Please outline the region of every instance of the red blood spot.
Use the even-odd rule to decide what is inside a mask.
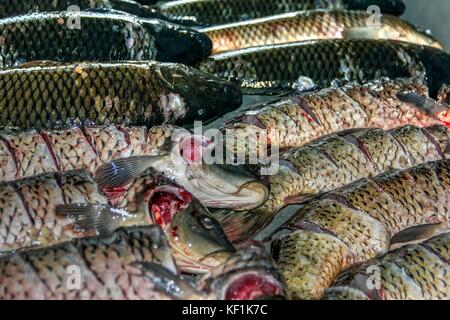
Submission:
[[[174,226],[171,231],[171,234],[173,238],[178,238],[177,228],[178,229],[176,226]]]
[[[119,187],[115,188],[106,188],[102,190],[113,205],[121,201],[125,195],[127,191],[127,188],[125,187]]]
[[[164,227],[171,223],[172,217],[181,210],[189,203],[193,200],[191,194],[184,190],[179,190],[177,195],[172,193],[164,192],[156,192],[152,197],[150,203],[150,208],[154,216],[156,223]]]
[[[443,123],[446,127],[450,129],[450,111],[446,111],[444,112],[443,112],[438,115],[438,119],[443,122]]]
[[[244,276],[233,282],[229,287],[227,291],[225,296],[226,300],[254,300],[260,297],[265,296],[274,296],[279,295],[282,293],[279,286],[272,282],[259,276],[253,274]]]

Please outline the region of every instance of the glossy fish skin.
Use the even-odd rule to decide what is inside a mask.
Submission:
[[[16,253],[0,259],[0,299],[5,300],[106,300],[133,300],[137,299],[142,300],[170,299],[170,297],[158,291],[152,282],[141,276],[139,270],[134,264],[144,262],[157,264],[171,272],[177,273],[177,269],[165,237],[159,226],[139,227],[119,230],[107,238],[88,238],[38,250],[33,250]],[[80,290],[75,290],[69,285],[74,285],[68,276],[77,270],[81,273]]]
[[[433,38],[404,21],[396,17],[388,15],[383,15],[379,26],[371,26],[367,24],[368,14],[360,11],[328,11],[319,10],[315,11],[301,11],[254,20],[232,24],[216,26],[200,30],[210,37],[213,43],[213,54],[234,50],[258,46],[270,45],[310,40],[350,38],[354,37],[393,40],[403,41],[423,45],[429,45],[442,49],[442,45]]]
[[[450,255],[450,234],[446,233],[419,244],[405,246],[376,259],[370,260],[359,266],[350,268],[340,275],[332,288],[326,290],[323,299],[330,300],[342,300],[353,299],[358,295],[361,299],[388,300],[447,300],[450,295],[450,267],[448,263]],[[368,268],[377,269],[380,273],[380,288],[371,289],[367,285],[369,276],[367,272]],[[354,292],[350,295],[345,295],[344,292]]]
[[[62,10],[62,12],[40,13],[19,16],[0,20],[0,34],[2,55],[0,55],[0,68],[6,68],[13,67],[27,62],[41,60],[50,60],[62,62],[83,61],[101,61],[105,62],[127,60],[154,60],[166,62],[176,62],[191,64],[210,54],[212,41],[203,34],[180,26],[156,19],[142,19],[129,15],[110,13],[82,12],[73,13]]]
[[[79,63],[63,65],[53,65],[39,64],[35,66],[22,67],[0,71],[0,125],[16,127],[23,129],[38,129],[60,127],[71,123],[118,124],[151,126],[164,123],[179,124],[191,124],[193,120],[209,120],[239,106],[242,100],[241,92],[237,86],[189,67],[179,64],[151,62],[130,62],[115,63]]]
[[[175,256],[181,263],[180,267],[187,272],[196,273],[203,273],[223,262],[235,250],[225,237],[218,223],[205,208],[195,201],[190,194],[150,168],[135,179],[128,186],[116,189],[100,189],[90,174],[84,170],[71,171],[60,173],[48,173],[20,180],[0,183],[0,254],[6,254],[19,250],[31,248],[40,248],[65,242],[75,239],[93,236],[108,236],[118,228],[136,226],[160,225],[166,233]]]
[[[0,18],[6,18],[14,16],[39,12],[47,12],[68,10],[72,6],[78,6],[80,10],[86,10],[99,11],[103,10],[106,12],[109,10],[117,10],[143,17],[159,17],[162,15],[158,15],[148,8],[145,7],[134,1],[126,0],[22,0],[4,0],[0,5]]]
[[[383,79],[362,84],[352,83],[341,86],[335,86],[315,92],[302,94],[273,103],[251,111],[236,119],[224,128],[227,139],[241,141],[250,141],[257,150],[261,149],[260,142],[255,139],[256,134],[266,137],[269,144],[282,150],[302,146],[322,136],[349,129],[374,127],[388,130],[408,124],[412,124],[423,127],[442,123],[439,114],[432,116],[427,115],[425,111],[401,101],[397,96],[400,92],[414,92],[427,96],[429,91],[420,81],[409,79]],[[230,143],[229,148],[239,154],[248,154],[248,148],[243,144],[239,145]]]
[[[323,9],[336,9],[359,10],[366,11],[370,5],[377,5],[383,13],[390,14],[401,15],[406,8],[402,0],[393,0],[387,1],[379,0],[375,1],[361,0],[318,1],[310,0],[285,0],[281,1],[273,0],[267,0],[263,3],[259,0],[249,0],[245,1],[235,0],[180,0],[159,4],[154,7],[157,11],[178,22],[193,25],[215,25],[248,20],[278,14],[302,10]]]
[[[413,240],[420,240],[448,232],[449,228],[450,182],[449,159],[425,164],[403,171],[392,172],[370,179],[361,180],[341,189],[331,192],[311,201],[298,211],[295,216],[282,227],[292,232],[281,236],[272,243],[272,250],[294,298],[303,299],[318,299],[341,272],[352,265],[359,264],[386,253],[395,239],[401,239],[400,234],[409,230],[409,238],[404,238],[403,242],[409,242]],[[411,237],[412,232],[411,228],[415,228],[414,238]]]
[[[431,161],[450,159],[450,133],[445,126],[435,126],[424,128],[409,125],[387,131],[380,129],[361,129],[354,132],[343,132],[324,137],[302,147],[291,149],[280,155],[280,167],[277,173],[266,177],[265,182],[269,185],[271,190],[268,201],[258,208],[247,212],[231,212],[219,218],[227,235],[232,242],[240,242],[249,239],[268,225],[280,210],[287,205],[293,203],[300,203],[315,195],[342,187],[363,178],[373,177],[390,170],[404,170]]]
[[[281,90],[292,89],[299,85],[299,77],[305,77],[312,80],[314,84],[322,88],[327,87],[336,79],[363,82],[385,77],[395,78],[404,77],[426,77],[431,97],[435,98],[441,85],[450,82],[450,54],[432,47],[393,41],[366,39],[334,39],[330,40],[316,40],[250,48],[232,51],[214,55],[197,64],[199,69],[240,84],[246,93],[276,93]]]
[[[217,208],[249,209],[257,207],[266,201],[268,192],[262,181],[245,166],[205,164],[185,157],[183,152],[187,144],[191,151],[199,152],[192,144],[193,140],[199,149],[203,149],[203,137],[195,135],[183,128],[167,125],[148,128],[107,125],[109,126],[98,126],[73,127],[66,129],[35,131],[0,130],[0,181],[7,181],[30,177],[48,172],[60,172],[83,169],[95,176],[96,183],[103,189],[119,189],[125,187],[149,168],[153,168],[181,186],[206,206]],[[128,178],[122,180],[122,173]],[[134,165],[136,170],[130,172]]]

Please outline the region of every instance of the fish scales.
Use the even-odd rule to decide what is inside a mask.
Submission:
[[[157,11],[167,16],[172,20],[187,24],[202,25],[214,25],[247,20],[284,13],[302,10],[323,9],[337,9],[360,10],[366,11],[370,5],[377,5],[383,13],[389,13],[397,15],[401,15],[405,9],[405,4],[401,1],[376,1],[356,0],[322,1],[318,2],[313,0],[285,0],[281,1],[271,0],[262,1],[254,0],[241,1],[237,0],[182,0],[178,1],[172,1],[159,4],[154,7]]]
[[[359,266],[353,267],[347,270],[340,275],[332,287],[326,290],[323,299],[330,300],[367,299],[384,300],[437,300],[448,299],[450,293],[448,285],[450,278],[449,255],[450,234],[446,233],[419,244],[405,246],[378,258],[366,262]],[[371,288],[367,285],[369,276],[367,272],[368,268],[376,269],[379,273],[379,287]]]
[[[359,264],[388,252],[391,242],[400,231],[427,226],[439,225],[439,227],[417,233],[417,237],[427,237],[448,232],[449,220],[448,214],[449,198],[449,159],[435,162],[431,162],[406,170],[386,173],[371,179],[364,179],[312,200],[299,210],[285,226],[289,230],[296,230],[291,234],[282,236],[273,243],[273,250],[282,270],[285,274],[287,283],[294,297],[302,299],[320,298],[326,288],[330,286],[339,273],[352,265]],[[316,263],[309,263],[303,258],[309,247],[316,242],[320,246],[322,234],[330,235],[335,241],[344,243],[347,250],[337,251],[327,247],[312,254]],[[321,278],[331,279],[328,283],[322,282],[316,285],[306,280],[319,271]],[[326,259],[327,255],[339,253],[333,260]],[[322,267],[330,264],[334,267],[331,269]],[[311,236],[300,236],[304,233]],[[283,261],[291,261],[289,265]]]
[[[385,39],[403,41],[418,44],[434,46],[442,48],[440,44],[430,36],[422,32],[410,24],[390,15],[383,15],[379,26],[371,26],[367,24],[368,14],[361,11],[330,11],[319,10],[315,11],[303,11],[273,16],[265,18],[232,24],[220,25],[200,30],[209,36],[213,43],[213,54],[227,51],[259,46],[321,39],[362,38]]]
[[[144,125],[151,126],[164,123],[180,123],[217,117],[220,113],[240,105],[242,96],[238,88],[231,84],[182,65],[151,62],[123,62],[121,63],[86,63],[42,65],[0,71],[0,125],[27,129],[36,129],[60,127],[79,122],[83,123],[107,124]],[[195,85],[198,90],[198,95],[194,97],[191,91]],[[219,106],[223,107],[222,111],[212,110]],[[202,93],[207,94],[208,100]]]
[[[65,299],[85,300],[100,299],[143,299],[148,300],[170,298],[156,289],[153,282],[142,276],[140,270],[132,264],[145,262],[158,264],[172,272],[176,272],[176,267],[167,242],[161,229],[155,225],[150,227],[122,229],[107,238],[91,238],[79,240],[60,245],[38,250],[34,250],[16,253],[0,259],[0,298],[5,299],[54,299],[58,300]],[[73,290],[73,285],[77,285],[70,277],[71,272],[79,272],[80,278],[80,290]]]

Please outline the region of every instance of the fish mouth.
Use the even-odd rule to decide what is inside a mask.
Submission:
[[[255,270],[241,274],[235,275],[229,282],[223,292],[223,299],[228,300],[269,300],[283,298],[285,295],[285,291],[280,281],[265,271]]]
[[[251,181],[238,185],[229,182],[233,179],[233,175],[228,176],[229,181],[218,179],[214,175],[202,174],[193,174],[194,180],[192,178],[190,187],[193,189],[198,196],[199,200],[207,207],[221,209],[230,209],[238,211],[251,210],[260,206],[266,202],[269,196],[269,190],[263,182],[259,181]]]

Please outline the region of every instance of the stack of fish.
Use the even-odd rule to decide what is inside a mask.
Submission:
[[[450,56],[430,34],[398,18],[406,9],[402,0],[288,0],[177,0],[171,1],[131,0],[5,0],[0,5],[0,299],[297,299],[450,299],[450,109],[449,104]],[[215,129],[225,135],[226,162],[209,163],[204,157],[219,141],[188,130],[196,121],[211,122],[223,117],[228,120]],[[242,106],[243,95],[263,95],[270,102],[252,106],[230,120],[228,114]],[[279,218],[285,206],[301,206],[286,223]],[[269,224],[276,229],[262,243],[254,240]],[[273,153],[253,164],[251,155],[263,155],[269,148]],[[266,167],[276,165],[276,171],[269,174]]]

